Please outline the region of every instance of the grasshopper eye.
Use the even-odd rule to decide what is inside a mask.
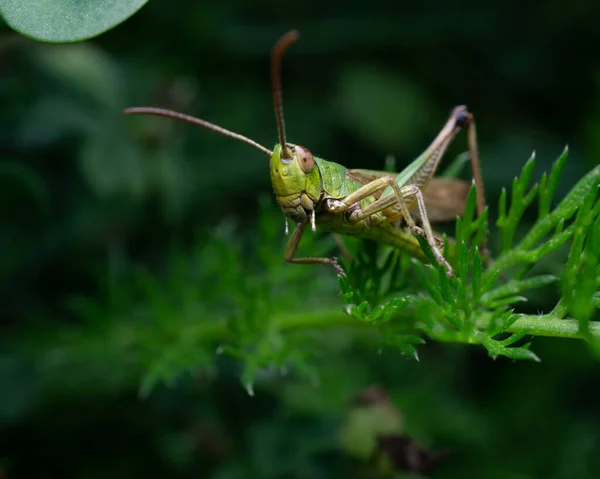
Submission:
[[[295,150],[300,167],[305,174],[310,173],[314,167],[315,163],[312,153],[308,150],[302,147],[296,146]]]

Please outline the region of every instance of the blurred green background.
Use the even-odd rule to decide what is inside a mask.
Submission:
[[[337,441],[353,396],[373,383],[384,387],[403,416],[403,431],[428,448],[452,451],[430,475],[442,478],[593,478],[600,469],[600,413],[595,396],[600,370],[583,342],[535,339],[533,348],[543,361],[539,364],[489,359],[483,349],[429,343],[420,348],[420,362],[405,359],[392,349],[381,349],[373,335],[344,329],[301,331],[283,337],[268,328],[270,317],[288,312],[334,310],[341,305],[334,276],[328,268],[299,268],[283,263],[283,217],[274,206],[265,156],[248,147],[180,122],[122,115],[122,108],[136,105],[161,106],[191,113],[248,136],[270,148],[277,140],[269,86],[269,54],[278,36],[293,27],[302,35],[283,61],[283,93],[289,140],[303,145],[319,156],[353,167],[382,169],[386,155],[394,154],[400,167],[418,155],[438,132],[454,105],[466,103],[476,117],[487,195],[493,219],[500,188],[509,184],[534,149],[537,154],[537,179],[569,143],[570,154],[558,197],[597,162],[600,154],[600,63],[597,1],[541,2],[363,2],[178,1],[154,0],[124,24],[94,40],[74,45],[38,45],[0,26],[0,478],[129,478],[133,477],[282,478],[365,477],[364,463],[345,454]],[[270,370],[257,361],[254,397],[240,383],[241,364],[221,353],[224,328],[239,351],[257,344],[280,348],[296,367]],[[557,301],[551,290],[528,304],[530,314],[545,311]],[[307,237],[305,249],[335,250],[329,238]],[[451,158],[467,149],[461,135],[448,153]],[[145,399],[138,397],[139,386],[157,383]]]

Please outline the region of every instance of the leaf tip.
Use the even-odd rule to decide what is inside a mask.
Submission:
[[[254,386],[253,382],[247,382],[244,387],[249,396],[254,397],[255,395]]]

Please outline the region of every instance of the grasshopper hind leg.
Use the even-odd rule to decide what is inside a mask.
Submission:
[[[399,186],[394,177],[381,177],[363,186],[341,201],[329,202],[329,210],[339,214],[353,207],[358,206],[348,217],[349,221],[354,222],[363,221],[377,213],[383,212],[396,205],[398,209],[398,218],[403,218],[407,226],[413,234],[424,237],[430,246],[437,261],[446,271],[447,276],[453,276],[452,268],[441,252],[440,241],[434,236],[427,216],[424,199],[421,190],[415,185]],[[415,197],[421,215],[423,227],[417,226],[409,211],[406,198]],[[380,190],[384,190],[390,186],[392,190],[391,194],[380,198],[364,208],[360,208],[360,201]]]
[[[443,247],[443,241],[433,234],[427,214],[426,207],[423,195],[419,187],[415,185],[408,185],[401,188],[403,198],[412,196],[416,199],[417,205],[421,219],[422,228],[417,227],[411,215],[404,218],[412,232],[418,234],[425,238],[438,262],[446,269],[447,276],[453,276],[453,271],[450,265],[439,250]]]

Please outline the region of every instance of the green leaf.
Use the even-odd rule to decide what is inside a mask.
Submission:
[[[594,304],[593,299],[597,291],[596,271],[598,267],[598,261],[600,257],[600,201],[595,203],[597,192],[593,192],[585,200],[577,215],[575,226],[574,238],[571,248],[565,272],[563,292],[565,303],[573,317],[579,321],[581,330],[590,340],[589,331],[589,321],[594,311]]]
[[[523,167],[520,177],[514,178],[512,188],[512,196],[510,204],[510,209],[505,217],[506,207],[506,196],[503,191],[500,201],[500,215],[497,224],[501,231],[501,239],[502,251],[509,251],[513,244],[518,224],[522,217],[526,209],[536,196],[538,189],[538,185],[534,185],[528,192],[527,189],[531,180],[535,163],[535,151]]]
[[[130,17],[144,5],[149,0],[33,0],[29,1],[17,0],[0,0],[0,14],[11,28],[24,35],[33,39],[50,43],[67,43],[80,41],[94,37],[112,28]]]
[[[540,184],[539,217],[541,218],[549,214],[552,201],[568,157],[568,147],[565,147],[564,151],[554,164],[548,177],[545,173]]]
[[[479,302],[481,295],[481,279],[482,265],[481,258],[479,252],[479,250],[476,246],[473,260],[472,273],[472,301],[473,307]]]
[[[600,181],[600,167],[596,167],[582,178],[570,191],[557,207],[551,213],[544,217],[541,217],[534,227],[528,233],[519,246],[522,248],[529,248],[542,239],[547,234],[561,221],[565,221],[572,217],[587,196],[592,191],[596,191]]]
[[[555,282],[559,279],[553,275],[542,275],[522,280],[511,280],[504,284],[485,294],[481,298],[481,302],[486,305],[491,304],[491,301],[500,298],[516,294],[527,289],[539,288]]]
[[[526,333],[518,333],[520,334],[515,334],[503,341],[497,341],[490,338],[484,340],[483,344],[486,348],[490,356],[495,359],[499,356],[504,356],[510,359],[521,360],[530,360],[536,362],[540,362],[539,358],[536,354],[529,350],[529,343],[522,347],[507,347],[507,345],[515,342],[523,337]]]

